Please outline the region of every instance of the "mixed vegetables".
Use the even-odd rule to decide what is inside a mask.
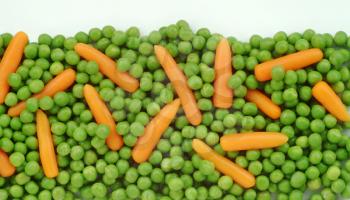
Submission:
[[[350,38],[345,32],[339,31],[335,35],[317,33],[311,29],[298,33],[277,32],[273,37],[251,36],[249,42],[242,42],[233,37],[226,37],[203,28],[194,32],[185,21],[181,20],[142,37],[138,28],[131,27],[125,31],[118,30],[111,26],[91,29],[87,32],[79,32],[72,37],[41,34],[36,42],[29,42],[28,36],[23,31],[13,35],[4,32],[0,37],[0,199],[49,200],[91,199],[194,200],[216,199],[231,200],[267,200],[275,198],[279,200],[297,200],[305,198],[313,200],[330,200],[340,198],[350,198],[350,138],[345,132],[350,126],[350,116],[346,109],[350,104]]]

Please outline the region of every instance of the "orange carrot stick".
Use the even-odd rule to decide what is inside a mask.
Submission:
[[[305,50],[291,54],[278,58],[256,65],[255,70],[255,75],[257,80],[260,81],[266,81],[271,79],[271,74],[272,68],[278,65],[282,65],[283,66],[285,70],[295,70],[303,68],[315,63],[319,61],[323,58],[323,54],[321,50],[316,48]]]
[[[12,39],[6,49],[0,64],[0,104],[4,104],[5,98],[10,88],[8,84],[8,78],[10,74],[15,72],[19,65],[21,61],[24,50],[25,47],[28,42],[28,36],[23,32],[18,32]]]
[[[215,107],[222,108],[229,108],[232,106],[233,98],[233,94],[232,89],[228,87],[228,81],[232,73],[231,61],[232,57],[230,46],[228,40],[224,37],[219,43],[216,50],[215,61],[214,70],[215,68],[215,77],[214,88],[213,103]]]
[[[77,53],[82,57],[87,60],[91,61],[95,61],[99,66],[99,69],[101,72],[103,74],[113,81],[116,84],[123,89],[129,92],[133,92],[136,91],[139,86],[139,84],[138,80],[134,78],[127,73],[118,71],[116,65],[116,63],[110,58],[104,54],[93,47],[89,45],[81,43],[77,43],[74,48]]]
[[[45,96],[49,96],[51,97],[55,95],[57,93],[65,90],[71,86],[74,83],[76,75],[74,70],[70,69],[66,69],[54,78],[49,82],[48,82],[44,88],[40,93],[33,95],[33,97],[39,99]],[[22,101],[8,110],[8,114],[12,117],[18,116],[26,107],[26,102]]]
[[[192,147],[197,153],[200,157],[204,159],[212,162],[217,170],[226,175],[229,176],[236,182],[240,185],[245,188],[249,188],[254,186],[255,184],[255,177],[250,173],[246,170],[233,162],[230,160],[220,155],[199,139],[193,139],[192,143]]]
[[[281,114],[281,110],[279,106],[274,103],[273,103],[271,99],[261,92],[257,90],[248,90],[246,97],[247,100],[256,104],[257,107],[264,113],[268,116],[273,119],[277,119],[279,118]]]
[[[51,133],[51,131],[49,121],[46,115],[43,111],[39,110],[38,110],[36,114],[36,125],[38,142],[39,146],[39,150],[40,158],[43,169],[45,176],[49,178],[53,178],[57,176],[58,174],[58,166],[57,162],[56,157],[53,140]]]
[[[116,132],[116,125],[114,120],[108,108],[101,98],[96,90],[93,86],[86,84],[84,87],[83,91],[85,99],[97,123],[102,124],[104,124],[108,126],[110,130],[110,133],[106,139],[106,143],[107,145],[110,149],[115,151],[120,149],[123,145],[123,140],[121,136]]]
[[[177,65],[175,61],[169,53],[165,48],[159,45],[155,45],[154,49],[158,60],[162,66],[175,89],[177,94],[179,97],[186,116],[189,121],[192,125],[198,125],[201,123],[202,117],[198,107],[193,93],[187,84],[187,80],[185,76],[181,70]]]
[[[220,144],[224,151],[230,151],[251,150],[269,148],[277,147],[281,145],[286,143],[288,141],[288,137],[285,135],[281,133],[275,132],[246,132],[248,133],[229,134],[225,135],[220,138]]]
[[[16,169],[11,163],[8,156],[4,151],[0,149],[0,176],[5,177],[9,177],[13,175],[15,173]]]
[[[350,121],[350,115],[348,114],[346,106],[343,104],[341,100],[327,83],[323,81],[321,81],[314,85],[312,89],[312,93],[313,97],[325,107],[328,112],[329,112],[337,118],[342,121]]]
[[[153,149],[157,144],[164,131],[167,129],[171,122],[175,117],[180,105],[180,101],[181,100],[177,99],[163,107],[162,109],[152,120],[146,127],[144,133],[138,140],[132,151],[132,156],[135,162],[141,163],[147,160],[151,154]]]

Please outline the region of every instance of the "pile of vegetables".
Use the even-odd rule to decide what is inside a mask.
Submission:
[[[339,31],[335,35],[317,33],[311,29],[298,33],[278,32],[271,37],[252,35],[247,43],[212,32],[205,28],[193,31],[186,21],[182,20],[143,36],[135,26],[123,31],[110,26],[95,28],[70,36],[41,34],[35,42],[30,41],[24,32],[0,34],[0,199],[47,200],[96,199],[187,200],[221,199],[226,200],[297,200],[305,198],[313,200],[330,200],[350,197],[350,139],[346,132],[350,125],[350,116],[347,111],[350,101],[350,38],[345,32]]]

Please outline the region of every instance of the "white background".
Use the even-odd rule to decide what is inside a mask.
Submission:
[[[93,27],[102,27],[106,25],[112,25],[118,29],[124,30],[130,26],[138,26],[144,35],[162,26],[171,24],[180,19],[186,19],[195,30],[201,27],[207,27],[213,32],[218,32],[228,36],[234,36],[242,40],[247,40],[251,35],[256,33],[265,36],[271,36],[276,32],[282,30],[289,33],[297,31],[301,32],[308,28],[312,28],[318,32],[327,32],[334,33],[339,30],[343,30],[350,34],[350,1],[346,0],[294,0],[290,1],[276,0],[245,0],[239,1],[227,0],[111,0],[0,0],[0,32],[15,32],[22,30],[28,33],[32,41],[36,41],[37,37],[40,33],[62,34],[70,37],[79,31],[87,31]]]

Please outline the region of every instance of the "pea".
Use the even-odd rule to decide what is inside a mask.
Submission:
[[[338,31],[334,36],[334,41],[336,45],[343,46],[346,44],[347,40],[347,35],[346,33],[342,31]]]
[[[281,40],[282,41],[278,41],[275,45],[275,50],[278,54],[282,55],[288,52],[288,47],[289,49],[288,43],[287,41]]]
[[[299,51],[305,50],[309,48],[310,44],[309,43],[306,39],[300,39],[296,41],[295,45],[295,49]]]

